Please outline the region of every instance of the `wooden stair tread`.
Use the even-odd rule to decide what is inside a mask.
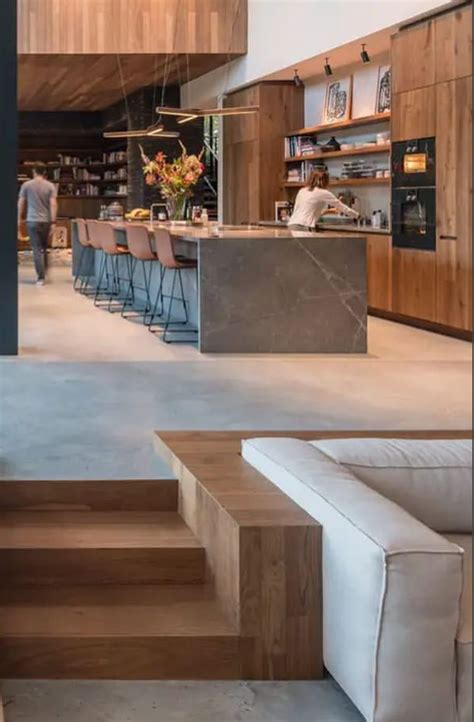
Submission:
[[[27,512],[0,512],[0,550],[25,549],[114,549],[149,548],[198,548],[202,547],[177,512],[107,512],[67,511]]]
[[[49,587],[4,589],[0,591],[0,649],[1,639],[16,638],[90,638],[127,637],[142,638],[179,636],[192,637],[207,637],[236,636],[235,632],[220,610],[210,587],[205,585],[144,586],[67,587],[57,589]]]

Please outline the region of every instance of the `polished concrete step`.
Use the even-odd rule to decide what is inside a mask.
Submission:
[[[178,482],[174,479],[161,479],[159,480],[142,480],[70,481],[56,480],[0,481],[0,510],[45,510],[112,511],[178,511]]]
[[[85,679],[233,679],[239,678],[239,637],[225,619],[214,598],[213,590],[205,585],[153,586],[98,586],[55,589],[51,587],[13,588],[4,585],[0,592],[0,678]]]
[[[99,512],[77,511],[28,511],[24,512],[0,512],[0,576],[3,584],[15,585],[128,584],[174,584],[203,582],[205,571],[205,550],[196,539],[177,512]]]

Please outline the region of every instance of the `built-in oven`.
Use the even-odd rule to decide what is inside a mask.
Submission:
[[[392,143],[392,186],[396,188],[411,187],[434,187],[436,183],[436,143],[434,137],[431,137]]]
[[[436,188],[401,188],[392,190],[392,241],[394,247],[424,250],[436,250]]]

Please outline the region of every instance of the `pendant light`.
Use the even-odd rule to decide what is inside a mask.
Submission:
[[[107,139],[126,139],[149,138],[172,139],[180,139],[180,132],[166,131],[163,125],[158,121],[143,129],[131,130],[133,129],[126,129],[118,131],[107,131],[103,133],[103,137]],[[128,97],[126,89],[121,59],[120,55],[116,54],[117,62],[122,88],[126,113],[130,126],[131,124],[131,115],[128,103]],[[165,73],[163,85],[163,94],[167,83],[169,68],[169,60],[167,57],[165,65]],[[155,90],[156,88],[156,74],[155,76]]]
[[[178,123],[181,125],[192,121],[198,118],[214,116],[218,116],[222,117],[253,114],[259,112],[260,106],[235,106],[235,107],[204,109],[189,109],[181,108],[157,107],[156,111],[159,115],[172,116],[179,118]]]
[[[156,124],[142,130],[131,130],[115,131],[103,132],[103,138],[113,139],[136,138],[151,138],[156,137],[163,138],[176,139],[180,137],[180,133],[176,132],[165,131],[164,126],[160,124]]]
[[[183,125],[198,119],[215,116],[220,117],[236,116],[254,114],[259,112],[260,105],[213,108],[173,108],[165,106],[162,102],[162,105],[157,107],[156,110],[161,120],[161,116],[170,116],[178,118],[178,124]],[[236,25],[241,9],[241,4],[240,0],[234,0],[234,17],[227,55],[226,77],[224,83],[224,88],[223,97],[226,96],[229,80],[230,68],[230,64],[232,60],[232,46]],[[186,53],[187,63],[187,81],[190,82],[189,63],[189,57]]]

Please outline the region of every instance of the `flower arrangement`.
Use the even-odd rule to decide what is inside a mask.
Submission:
[[[180,142],[182,152],[180,156],[169,163],[166,155],[162,152],[157,153],[154,159],[147,157],[140,146],[142,157],[145,165],[143,169],[146,185],[159,187],[162,196],[166,199],[170,218],[174,220],[183,219],[187,200],[192,197],[194,188],[205,169],[202,159],[204,150],[198,155],[188,155],[186,147]]]

